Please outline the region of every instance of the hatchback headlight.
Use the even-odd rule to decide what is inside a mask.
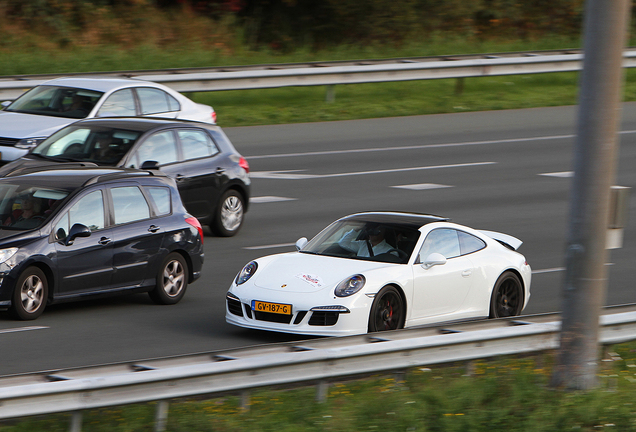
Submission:
[[[22,149],[26,149],[29,150],[36,147],[39,144],[47,138],[45,137],[37,137],[35,138],[30,138],[22,139],[18,141],[15,143],[15,147]]]
[[[9,248],[5,249],[0,249],[0,264],[4,263],[5,262],[11,258],[18,250],[18,248]]]
[[[335,289],[334,294],[338,297],[346,297],[354,294],[361,290],[365,284],[366,280],[364,276],[360,274],[357,274],[346,279],[339,283]]]
[[[255,261],[251,261],[240,271],[235,280],[236,285],[240,285],[244,283],[250,279],[256,271],[258,267],[258,265]]]

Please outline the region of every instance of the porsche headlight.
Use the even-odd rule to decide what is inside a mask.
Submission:
[[[365,284],[366,280],[364,276],[360,274],[357,274],[346,279],[339,283],[335,289],[334,294],[338,297],[346,297],[354,294],[361,290]]]
[[[251,278],[256,271],[258,267],[258,265],[255,261],[251,261],[240,271],[235,280],[236,285],[240,285],[244,283]]]
[[[0,249],[0,264],[4,263],[5,262],[11,258],[18,250],[18,248],[9,248],[5,249]]]

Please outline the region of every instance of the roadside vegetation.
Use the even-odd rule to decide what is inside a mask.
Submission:
[[[552,360],[551,354],[483,360],[460,364],[413,368],[402,376],[384,375],[361,380],[331,383],[326,402],[315,402],[316,387],[307,387],[285,390],[267,388],[252,392],[248,409],[241,407],[241,399],[238,395],[171,401],[166,430],[170,432],[254,431],[272,432],[301,431],[415,431],[420,432],[443,431],[447,432],[484,431],[532,432],[577,431],[636,431],[636,342],[614,346],[606,355],[600,369],[600,388],[589,392],[565,392],[549,388]],[[87,411],[83,413],[82,432],[149,432],[153,430],[156,404],[146,404]],[[64,432],[69,430],[70,413],[0,423],[0,432]]]
[[[425,56],[575,48],[579,48],[583,0],[554,0],[547,2],[432,0],[307,1],[283,0],[0,0],[0,76],[31,74],[155,69]],[[299,87],[242,91],[229,91],[188,94],[196,101],[215,107],[222,127],[305,122],[566,105],[577,103],[578,73],[549,74],[470,78],[460,83],[454,79],[335,86],[335,102],[326,102],[326,87]],[[624,100],[636,100],[636,75],[628,70]]]

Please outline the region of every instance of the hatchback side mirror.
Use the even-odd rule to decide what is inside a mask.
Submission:
[[[159,163],[156,161],[152,160],[148,160],[143,162],[140,169],[145,170],[158,169],[159,167]]]
[[[68,235],[64,241],[65,245],[71,245],[76,238],[81,237],[87,237],[91,235],[91,230],[86,226],[82,224],[76,223],[71,228]]]
[[[299,252],[308,242],[308,240],[306,237],[301,237],[295,244],[296,248]]]
[[[442,265],[446,264],[447,260],[442,254],[438,253],[431,253],[422,264],[423,269],[428,269],[434,266],[438,265]]]

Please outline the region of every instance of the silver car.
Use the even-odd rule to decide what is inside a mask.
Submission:
[[[25,155],[32,148],[58,130],[80,119],[96,117],[114,117],[147,116],[198,121],[216,124],[216,113],[212,107],[194,102],[173,89],[160,84],[136,79],[118,78],[59,78],[46,82],[31,89],[12,102],[3,102],[4,110],[0,110],[0,159],[3,164]]]

